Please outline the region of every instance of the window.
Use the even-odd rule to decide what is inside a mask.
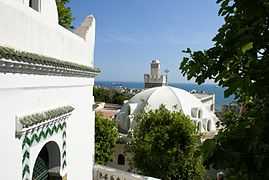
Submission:
[[[207,123],[207,131],[211,131],[211,121],[210,119]]]
[[[197,113],[198,109],[196,108],[192,108],[191,111],[191,115],[193,118],[197,118]]]
[[[118,165],[125,165],[125,159],[124,155],[120,154],[118,156]]]
[[[200,109],[198,112],[198,118],[201,118],[202,116],[202,111]]]
[[[212,111],[214,111],[214,104],[211,104],[210,109]]]
[[[29,0],[29,7],[30,7],[35,10],[39,12],[40,12],[41,8],[41,1],[39,0]]]

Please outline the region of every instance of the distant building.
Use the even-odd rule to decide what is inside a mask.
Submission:
[[[144,87],[147,88],[151,88],[156,87],[163,86],[167,85],[167,75],[165,75],[161,74],[160,65],[160,61],[156,59],[151,62],[150,68],[150,74],[144,74]]]
[[[216,133],[216,123],[218,120],[213,110],[211,110],[208,104],[211,104],[211,100],[207,103],[202,101],[207,101],[206,96],[210,99],[215,98],[208,95],[204,95],[200,94],[200,98],[197,98],[197,95],[192,94],[182,89],[176,88],[169,86],[160,87],[152,88],[145,90],[131,98],[128,102],[124,104],[120,111],[117,115],[116,120],[119,125],[119,131],[122,133],[128,133],[128,131],[134,128],[136,124],[134,120],[134,116],[139,113],[143,111],[153,110],[158,109],[161,105],[165,105],[166,108],[171,111],[179,111],[183,112],[187,117],[188,115],[197,127],[199,132],[204,133],[212,132]],[[216,104],[213,101],[212,104]]]
[[[200,99],[201,102],[205,105],[206,109],[213,112],[214,114],[215,112],[215,94],[203,93],[192,93],[193,95],[199,99]]]
[[[95,107],[95,112],[100,114],[102,116],[108,119],[109,119],[113,120],[111,119],[115,118],[115,115],[120,111],[121,107],[121,105],[116,104],[112,104],[101,102],[102,103],[97,103],[95,104],[96,108]]]
[[[182,89],[177,88],[169,86],[162,86],[160,87],[150,88],[143,91],[137,94],[133,97],[127,102],[123,105],[120,111],[116,116],[116,122],[118,125],[118,129],[121,134],[121,142],[116,145],[114,149],[114,160],[106,165],[126,171],[133,171],[132,165],[125,161],[125,163],[121,163],[120,159],[129,159],[132,155],[126,149],[126,145],[128,141],[128,133],[134,129],[136,125],[135,116],[140,113],[158,109],[162,104],[170,111],[179,111],[190,118],[193,123],[197,126],[197,130],[202,134],[201,141],[203,141],[206,139],[213,138],[217,132],[216,124],[219,120],[214,112],[215,102],[215,95],[203,93],[190,93]]]

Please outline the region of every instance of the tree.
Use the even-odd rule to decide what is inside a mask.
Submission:
[[[93,93],[96,101],[101,102],[111,103],[116,104],[120,104],[120,105],[124,104],[124,101],[129,99],[133,96],[129,93],[125,92],[120,92],[120,91],[116,89],[112,89],[100,88],[94,87],[94,89]]]
[[[203,169],[199,148],[199,139],[195,125],[193,124],[191,120],[180,112],[171,112],[162,106],[157,110],[142,113],[135,118],[138,123],[134,130],[130,146],[130,151],[133,155],[133,163],[135,167],[145,175],[160,178],[164,180],[170,179],[173,180],[177,180],[202,179],[204,167]]]
[[[112,160],[113,149],[116,143],[118,136],[118,132],[115,123],[110,120],[105,118],[98,114],[96,114],[95,123],[95,162],[98,164],[106,164],[108,161]]]
[[[219,29],[217,35],[213,38],[214,46],[206,50],[193,52],[189,48],[184,52],[189,55],[183,58],[180,68],[182,72],[189,79],[194,78],[198,84],[204,83],[206,79],[212,79],[219,85],[227,88],[225,92],[225,96],[235,94],[241,107],[240,113],[230,113],[223,119],[222,124],[223,128],[215,138],[205,143],[205,162],[209,165],[213,165],[215,168],[224,169],[231,178],[240,179],[269,179],[269,135],[268,131],[269,125],[268,121],[269,113],[269,56],[268,52],[269,46],[269,0],[217,0],[220,5],[219,15],[223,16],[225,21],[224,25]]]
[[[68,2],[69,4],[69,0],[56,0],[57,7],[59,20],[59,24],[68,29],[72,29],[73,28],[72,26],[72,22],[74,18],[73,19],[71,8],[66,5]]]

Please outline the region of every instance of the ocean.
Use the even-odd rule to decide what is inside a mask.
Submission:
[[[198,92],[202,92],[203,91],[207,93],[213,93],[215,94],[216,102],[216,111],[220,111],[222,106],[222,105],[226,105],[229,104],[234,101],[234,96],[231,96],[227,98],[224,97],[224,91],[225,89],[219,86],[212,84],[207,84],[199,85],[192,83],[169,83],[169,85],[175,87],[183,89],[190,92],[190,91],[195,90]],[[96,81],[95,84],[96,85],[105,87],[110,88],[124,87],[132,89],[143,89],[144,87],[144,83],[142,82],[123,82],[105,81]]]

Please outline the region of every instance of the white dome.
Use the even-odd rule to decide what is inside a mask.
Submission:
[[[176,88],[169,86],[162,86],[145,90],[139,93],[132,98],[124,105],[120,111],[117,116],[117,120],[119,124],[119,127],[122,132],[127,132],[135,126],[135,122],[133,120],[134,115],[142,111],[146,111],[158,109],[160,105],[164,105],[168,110],[173,111],[182,111],[186,115],[190,117],[198,127],[201,132],[206,131],[215,131],[216,129],[215,124],[217,119],[214,113],[208,110],[202,102],[192,94],[182,89]]]

